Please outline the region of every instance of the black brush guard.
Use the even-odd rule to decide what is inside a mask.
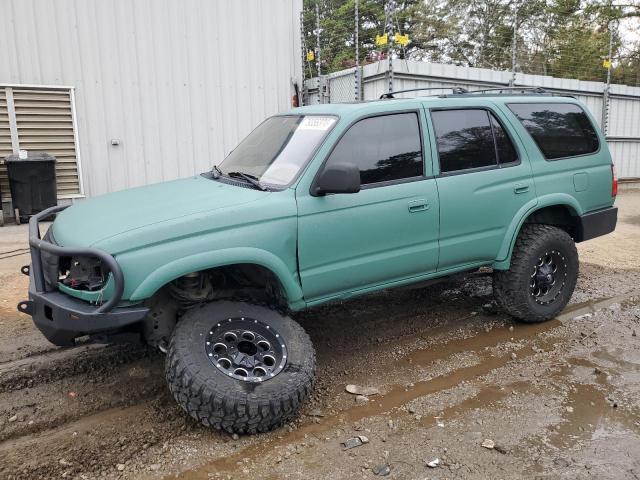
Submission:
[[[36,325],[51,342],[57,345],[70,345],[78,336],[109,332],[116,332],[126,326],[144,319],[149,309],[145,307],[117,307],[124,292],[124,276],[121,268],[113,256],[99,249],[91,248],[63,247],[40,238],[39,222],[44,219],[67,208],[66,205],[51,207],[31,217],[29,224],[29,241],[31,257],[31,265],[22,267],[21,272],[30,276],[29,300],[20,302],[17,307],[20,312],[31,315]],[[113,295],[102,305],[95,305],[57,291],[47,291],[42,262],[42,251],[61,257],[92,257],[100,259],[110,271],[114,282]]]

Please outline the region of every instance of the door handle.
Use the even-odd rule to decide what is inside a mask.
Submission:
[[[414,213],[427,210],[429,209],[429,204],[426,200],[422,199],[417,199],[419,200],[414,200],[409,202],[408,205],[408,209],[410,213]]]
[[[530,185],[526,184],[519,183],[514,185],[514,193],[517,194],[525,193],[529,191],[529,186]]]

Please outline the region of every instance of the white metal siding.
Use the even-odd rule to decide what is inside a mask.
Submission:
[[[640,97],[634,98],[630,97],[616,98],[611,98],[610,109],[609,134],[613,136],[624,137],[640,137]]]
[[[4,199],[4,201],[9,201],[10,197],[9,185],[6,172],[6,167],[3,160],[6,156],[10,155],[13,151],[7,105],[4,88],[0,88],[0,195],[0,202]],[[2,209],[1,202],[0,204],[0,212]],[[0,224],[2,223],[2,219],[0,219]]]
[[[640,141],[622,141],[615,139],[609,139],[607,143],[616,166],[616,172],[619,178],[640,178],[640,169],[638,165],[640,162]]]
[[[50,85],[67,85],[75,87],[78,133],[85,193],[92,195],[193,174],[205,170],[225,156],[241,138],[267,116],[291,108],[292,80],[300,78],[299,15],[303,0],[185,0],[3,0],[0,24],[0,83]]]

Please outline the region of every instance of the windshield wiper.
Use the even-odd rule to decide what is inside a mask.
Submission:
[[[261,184],[256,176],[242,172],[236,171],[232,172],[228,172],[226,175],[229,177],[241,178],[255,186],[257,188],[263,191],[269,190],[262,184]]]
[[[223,173],[219,168],[217,165],[213,165],[213,166],[210,172],[215,179],[219,178]]]

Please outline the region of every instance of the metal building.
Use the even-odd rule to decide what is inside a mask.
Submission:
[[[295,83],[301,81],[299,18],[303,0],[2,0],[0,12],[0,158],[19,149],[44,150],[56,156],[59,198],[65,199],[97,195],[125,188],[186,176],[209,169],[213,163],[220,160],[254,127],[267,116],[290,108]],[[4,167],[0,164],[0,187],[6,202],[8,194]]]
[[[393,61],[393,74],[390,78],[387,60],[362,66],[360,78],[362,82],[362,100],[373,100],[388,91],[390,79],[394,90],[439,87],[445,88],[460,87],[472,90],[510,85],[511,72],[451,65],[399,60]],[[606,135],[618,175],[622,179],[640,179],[640,88],[621,85],[611,85]],[[556,92],[573,95],[585,104],[601,125],[604,118],[603,111],[605,83],[516,73],[516,86],[541,87]],[[308,103],[324,103],[349,102],[355,100],[355,69],[351,68],[322,77],[306,80]],[[421,95],[415,92],[406,95],[410,96]],[[424,92],[423,94],[436,94],[439,92]]]

